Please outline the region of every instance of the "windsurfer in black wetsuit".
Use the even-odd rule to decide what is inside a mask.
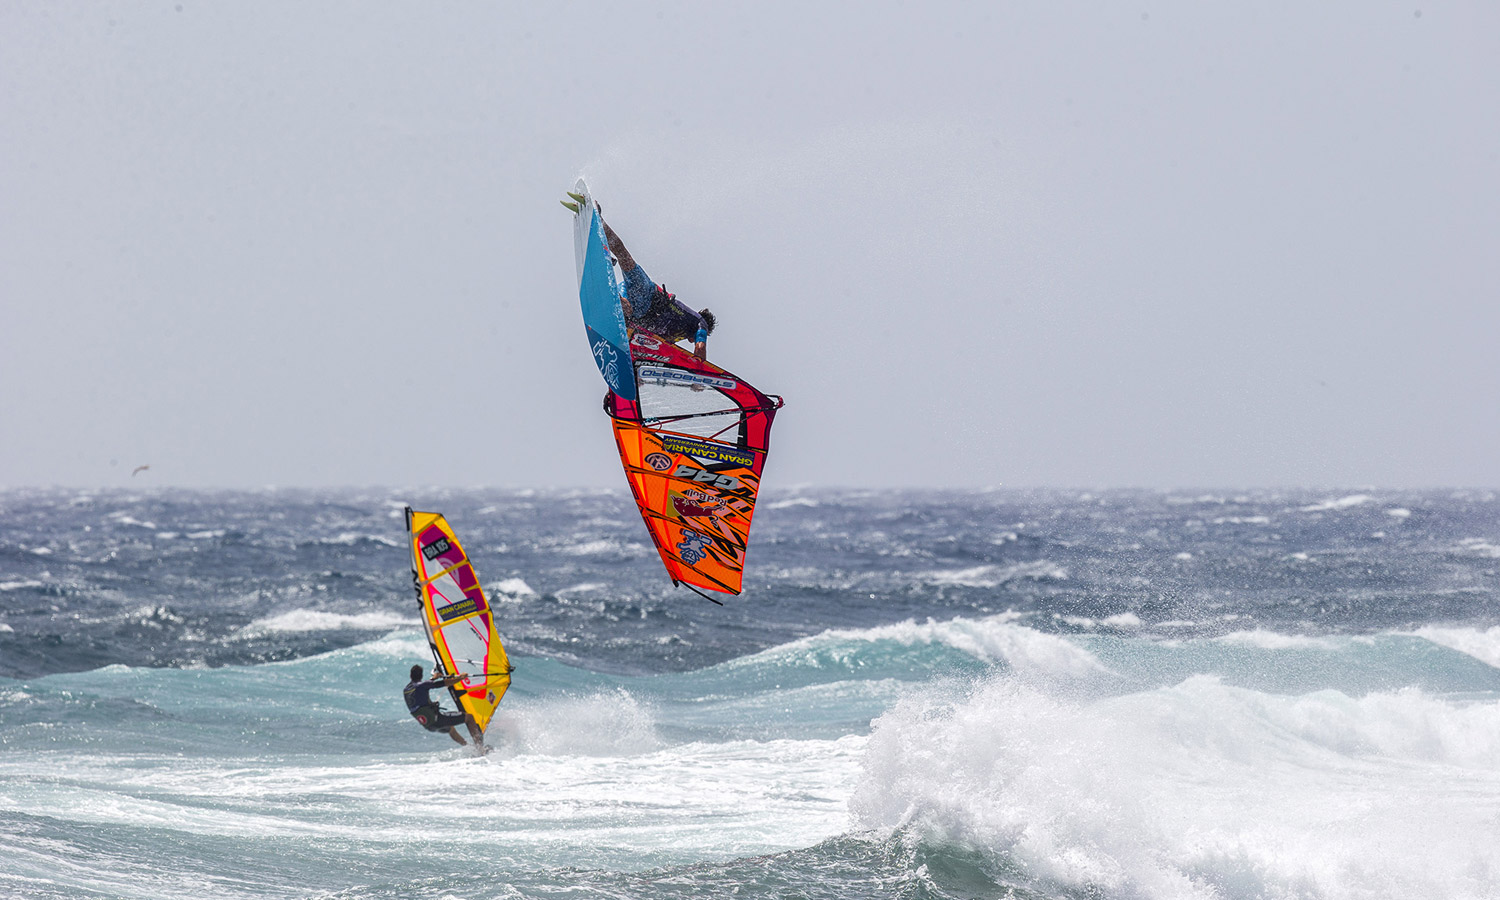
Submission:
[[[438,676],[428,680],[422,680],[422,666],[413,664],[410,671],[410,682],[403,691],[405,701],[412,716],[430,732],[446,732],[457,744],[464,745],[468,744],[453,726],[465,724],[477,748],[484,753],[483,733],[469,714],[463,712],[451,713],[443,711],[438,703],[429,696],[432,688],[449,687],[463,680],[463,675]]]

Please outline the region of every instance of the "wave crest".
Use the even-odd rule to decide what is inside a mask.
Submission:
[[[1232,896],[1490,896],[1500,889],[1500,847],[1481,837],[1500,812],[1500,703],[1463,704],[1408,690],[1353,698],[1332,690],[1290,697],[1230,687],[1211,677],[1197,676],[1172,687],[1086,702],[1061,699],[1016,678],[988,677],[967,690],[933,689],[908,696],[876,720],[850,810],[857,825],[870,829],[910,831],[929,841],[962,845],[986,855],[994,872],[1022,869],[1049,886],[1127,896],[1218,898],[1233,884]]]

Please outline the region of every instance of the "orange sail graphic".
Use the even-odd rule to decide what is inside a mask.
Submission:
[[[782,398],[762,393],[741,378],[646,331],[635,330],[630,347],[636,378],[636,399],[627,400],[612,392],[606,399],[621,459],[638,507],[672,581],[704,589],[736,594],[740,593],[752,518],[768,449],[771,425]]]

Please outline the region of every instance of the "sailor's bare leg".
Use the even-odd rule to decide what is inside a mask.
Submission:
[[[457,732],[454,728],[450,727],[445,731],[454,741],[460,745],[467,746],[467,742]]]
[[[606,222],[602,222],[602,215],[601,220],[610,251],[618,261],[622,272],[628,273],[634,269],[636,264],[623,242],[614,231]]]
[[[466,724],[475,745],[481,752],[485,752],[485,747],[483,739],[483,732],[478,726],[471,715],[466,714]]]

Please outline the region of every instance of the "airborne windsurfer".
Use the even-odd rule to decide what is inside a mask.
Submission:
[[[422,681],[422,666],[413,664],[410,671],[410,683],[404,688],[403,695],[411,715],[430,732],[446,732],[457,744],[464,745],[468,744],[453,726],[465,724],[477,748],[481,753],[485,752],[483,733],[471,715],[465,712],[451,713],[443,711],[437,702],[431,698],[430,691],[435,688],[450,687],[464,679],[464,674],[441,676],[435,670],[433,679]]]
[[[694,314],[649,278],[614,230],[604,222],[597,202],[581,177],[561,204],[571,212],[579,302],[591,354],[609,392],[603,402],[635,501],[671,581],[720,604],[699,589],[737,594],[742,590],[746,545],[773,419],[783,404],[780,397],[763,393],[741,378],[706,360],[706,339],[715,322],[707,309]],[[691,335],[696,345],[691,356],[675,344]],[[617,262],[625,274],[623,292],[613,270]]]
[[[601,213],[601,223],[611,252],[618,261],[624,274],[625,294],[622,304],[627,324],[632,327],[640,327],[674,343],[691,338],[694,344],[694,354],[701,360],[706,360],[706,340],[715,328],[715,316],[706,308],[695,312],[666,290],[664,286],[654,283],[639,264],[635,262],[625,245],[607,222],[603,222]]]

